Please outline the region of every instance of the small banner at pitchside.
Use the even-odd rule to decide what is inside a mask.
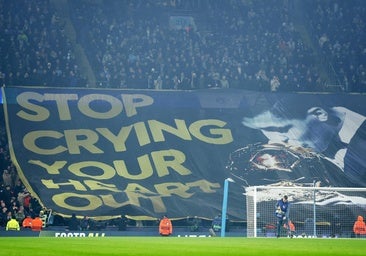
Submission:
[[[3,90],[4,108],[11,156],[23,181],[31,193],[38,198],[43,205],[64,216],[69,216],[73,213],[104,219],[115,217],[125,214],[135,218],[158,218],[165,214],[172,218],[195,216],[211,218],[221,212],[224,180],[230,178],[228,217],[241,220],[245,214],[245,188],[249,186],[279,184],[285,182],[307,185],[315,181],[324,186],[366,186],[365,153],[365,95],[327,94],[276,94],[235,90],[171,91],[54,88],[7,87]]]

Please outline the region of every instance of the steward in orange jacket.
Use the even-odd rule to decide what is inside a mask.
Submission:
[[[159,226],[159,234],[163,236],[168,236],[172,234],[173,229],[171,221],[167,216],[164,216],[161,220]]]
[[[291,223],[293,222],[289,220],[288,223],[289,227],[288,227],[286,222],[284,225],[284,227],[285,229],[290,231],[291,232],[295,232],[295,227],[293,223]]]
[[[31,225],[32,227],[31,226],[32,231],[41,231],[43,226],[43,222],[41,218],[39,217],[35,217],[32,221]]]
[[[358,216],[358,217],[354,224],[353,229],[354,232],[357,237],[360,237],[360,235],[366,235],[366,225],[362,216]]]
[[[287,224],[286,222],[284,225],[284,227],[287,231],[289,236],[292,238],[295,233],[295,226],[291,220],[289,220]]]
[[[33,219],[29,216],[27,216],[22,222],[22,227],[25,228],[30,228],[32,227],[32,223]]]

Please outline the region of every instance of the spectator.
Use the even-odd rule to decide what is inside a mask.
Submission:
[[[8,169],[4,169],[6,170],[3,170],[3,176],[2,174],[3,183],[6,187],[9,186],[7,187],[11,188],[13,184],[12,183],[12,178],[10,172],[9,173]]]
[[[82,231],[86,231],[90,229],[92,225],[91,220],[89,217],[90,216],[84,216],[80,223],[80,227]]]
[[[120,231],[125,231],[127,228],[128,219],[127,218],[125,215],[121,215],[121,217],[117,219],[117,224],[119,232]]]
[[[277,76],[273,76],[273,77],[270,82],[270,88],[271,92],[275,92],[279,89],[280,85],[280,82],[278,77]]]
[[[21,190],[23,191],[18,192],[17,196],[17,200],[18,200],[20,206],[23,206],[25,211],[28,212],[29,212],[30,202],[31,197],[29,191],[25,189]]]
[[[14,217],[14,216],[10,210],[9,209],[6,213],[5,220],[6,223]]]
[[[1,209],[0,216],[0,222],[1,226],[5,226],[8,220],[7,218],[8,214],[8,207],[7,209],[6,205],[4,201],[1,201],[0,204],[0,211]]]
[[[221,87],[227,89],[231,86],[229,86],[229,81],[227,79],[225,75],[223,75],[221,81],[220,80],[221,84]]]
[[[17,179],[15,183],[14,190],[13,188],[14,194],[14,196],[18,197],[20,192],[21,194],[24,191],[25,187],[20,179]],[[18,202],[20,203],[19,200]]]
[[[15,217],[18,222],[18,223],[22,223],[25,218],[24,209],[22,206],[19,206],[19,208],[17,212],[15,213]]]
[[[6,185],[4,191],[3,189],[2,197],[4,201],[7,206],[10,206],[11,202],[11,198],[13,197],[13,192],[10,186],[8,185]]]
[[[80,230],[80,222],[77,218],[75,213],[74,212],[69,220],[68,225],[70,231],[75,231]]]
[[[40,203],[37,198],[33,197],[31,197],[30,204],[30,211],[33,212],[34,216],[39,216],[41,212],[42,208],[41,204]]]
[[[10,211],[13,213],[11,214],[16,214],[19,210],[19,204],[15,197],[12,197],[11,202]]]
[[[201,219],[196,216],[195,215],[192,219],[188,218],[187,219],[187,223],[188,223],[190,227],[190,231],[195,232],[199,231],[202,223]]]

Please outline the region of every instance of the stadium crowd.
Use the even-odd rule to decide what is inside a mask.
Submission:
[[[313,33],[312,40],[314,40],[321,57],[328,63],[337,75],[338,83],[344,86],[344,91],[355,92],[366,92],[366,69],[365,65],[366,61],[366,22],[365,18],[366,10],[366,6],[363,1],[356,0],[348,1],[320,1],[318,0],[314,6],[307,6],[305,3],[303,7],[306,11],[307,16],[305,17],[310,23],[311,32]]]
[[[72,8],[76,16],[74,19],[81,43],[86,47],[88,56],[92,61],[97,78],[104,86],[138,88],[189,89],[226,87],[268,91],[272,80],[280,81],[281,89],[294,91],[315,90],[320,81],[317,69],[312,63],[311,51],[304,43],[291,21],[287,3],[279,4],[275,1],[260,1],[251,6],[245,1],[174,1],[175,5],[166,1],[155,2],[147,1],[130,1],[127,9],[122,7],[126,4],[116,1],[102,6],[80,2],[73,2]],[[188,8],[190,17],[194,17],[194,21],[185,19],[177,26],[171,16],[179,16]],[[187,22],[181,27],[182,22]]]
[[[282,0],[255,1],[243,0],[213,1],[203,0],[115,1],[96,0],[64,1],[66,13],[58,13],[53,0],[28,0],[10,1],[0,0],[1,13],[0,20],[1,33],[0,50],[2,61],[0,69],[2,85],[26,85],[79,87],[92,86],[120,88],[170,89],[235,88],[265,91],[331,91],[335,88],[348,92],[362,92],[366,91],[365,56],[365,5],[362,0],[342,1],[311,0],[306,2]],[[87,74],[80,69],[80,60],[75,57],[75,44],[71,43],[70,33],[65,27],[67,22],[71,23],[76,33],[76,41],[84,49],[87,59],[95,78],[94,85],[86,78]]]
[[[70,20],[76,32],[76,40],[83,48],[96,79],[95,86],[108,88],[179,89],[232,88],[265,91],[308,91],[315,92],[331,90],[331,85],[337,85],[342,92],[366,92],[366,34],[365,23],[366,6],[362,0],[343,1],[339,0],[282,1],[218,0],[94,0],[66,1],[68,16],[58,13],[52,0],[20,0],[14,1],[0,0],[0,81],[3,86],[24,85],[28,86],[79,87],[93,86],[79,67],[81,62],[75,56],[75,48],[65,27],[66,22]],[[18,221],[28,215],[36,217],[43,208],[25,188],[10,158],[3,121],[0,127],[0,166],[2,171],[0,194],[0,226],[4,226],[11,216],[15,215]]]
[[[14,165],[10,158],[9,148],[7,140],[2,111],[1,110],[0,117],[1,117],[0,124],[0,167],[2,171],[0,181],[0,227],[5,227],[8,221],[13,217],[21,224],[27,216],[34,218],[40,216],[41,212],[43,209],[37,198],[31,195],[22,182]]]
[[[62,87],[85,86],[85,80],[81,74],[75,59],[70,41],[64,33],[64,26],[59,16],[51,6],[49,0],[42,0],[30,1],[26,0],[14,1],[0,0],[0,29],[1,33],[0,48],[1,63],[0,70],[0,80],[3,85],[20,85]]]

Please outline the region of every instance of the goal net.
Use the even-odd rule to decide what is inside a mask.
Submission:
[[[276,236],[276,226],[275,205],[278,200],[287,194],[290,204],[289,218],[294,225],[293,235],[301,237],[353,237],[353,225],[359,215],[366,217],[366,188],[346,188],[324,187],[317,187],[314,183],[314,187],[288,186],[256,186],[245,188],[247,216],[247,237],[269,237]],[[281,227],[282,237],[288,235],[288,231],[283,227]]]

